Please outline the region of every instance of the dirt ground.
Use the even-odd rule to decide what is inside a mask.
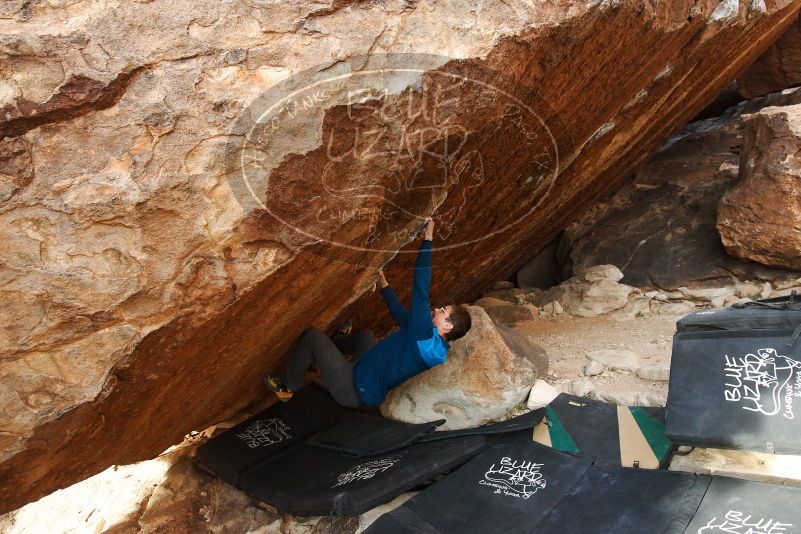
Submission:
[[[648,315],[641,318],[617,320],[609,316],[586,318],[562,315],[547,317],[538,317],[534,321],[518,324],[515,329],[542,346],[549,355],[550,365],[548,376],[543,378],[561,391],[569,390],[569,382],[584,377],[584,369],[591,360],[586,355],[592,351],[610,349],[626,349],[640,355],[644,365],[669,365],[671,354],[672,340],[676,321],[683,316]],[[668,382],[641,379],[632,371],[614,371],[606,369],[603,374],[589,378],[599,391],[630,391],[634,393],[651,393],[666,399]]]

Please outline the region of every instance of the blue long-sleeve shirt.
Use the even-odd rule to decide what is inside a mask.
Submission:
[[[432,241],[423,240],[416,259],[413,282],[411,307],[408,313],[389,286],[381,290],[391,315],[400,329],[377,344],[361,357],[354,367],[354,384],[364,404],[371,406],[381,405],[386,396],[387,392],[412,377],[446,360],[446,353],[450,346],[439,334],[432,321],[429,291],[431,277]]]

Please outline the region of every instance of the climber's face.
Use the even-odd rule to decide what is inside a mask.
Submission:
[[[454,306],[450,305],[442,307],[434,308],[432,312],[432,321],[434,325],[438,330],[441,335],[447,333],[454,327],[448,315],[453,311]]]

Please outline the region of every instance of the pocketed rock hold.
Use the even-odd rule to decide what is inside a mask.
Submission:
[[[532,410],[538,409],[546,406],[552,402],[559,394],[558,390],[543,380],[538,379],[532,388],[528,398],[527,407]]]
[[[648,380],[659,381],[668,381],[670,376],[670,369],[669,365],[643,365],[637,369],[636,373],[638,377]]]
[[[509,410],[525,400],[537,378],[535,367],[524,352],[535,352],[536,348],[530,345],[526,347],[523,336],[515,338],[516,352],[510,346],[484,309],[478,306],[470,306],[469,311],[472,317],[472,327],[466,336],[453,342],[446,362],[416,376],[392,390],[380,408],[383,415],[390,418],[412,423],[420,423],[444,418],[447,422],[440,428],[444,430],[466,428],[503,418]]]
[[[636,371],[641,365],[641,360],[640,356],[633,352],[625,349],[608,349],[589,352],[587,355],[588,358],[605,366],[611,369],[631,371]]]

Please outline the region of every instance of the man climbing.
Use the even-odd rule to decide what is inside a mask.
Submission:
[[[451,342],[465,335],[471,327],[471,316],[464,306],[452,305],[431,309],[429,298],[434,222],[428,219],[414,268],[411,307],[407,312],[380,271],[378,283],[391,315],[399,327],[398,331],[376,344],[372,332],[365,329],[351,335],[348,331],[333,342],[318,328],[307,328],[296,341],[286,368],[282,376],[265,375],[264,382],[283,402],[291,399],[293,392],[304,386],[306,372],[315,362],[335,401],[346,407],[377,406],[382,403],[388,391],[415,375],[444,362]],[[355,359],[351,364],[342,354],[352,353]]]

